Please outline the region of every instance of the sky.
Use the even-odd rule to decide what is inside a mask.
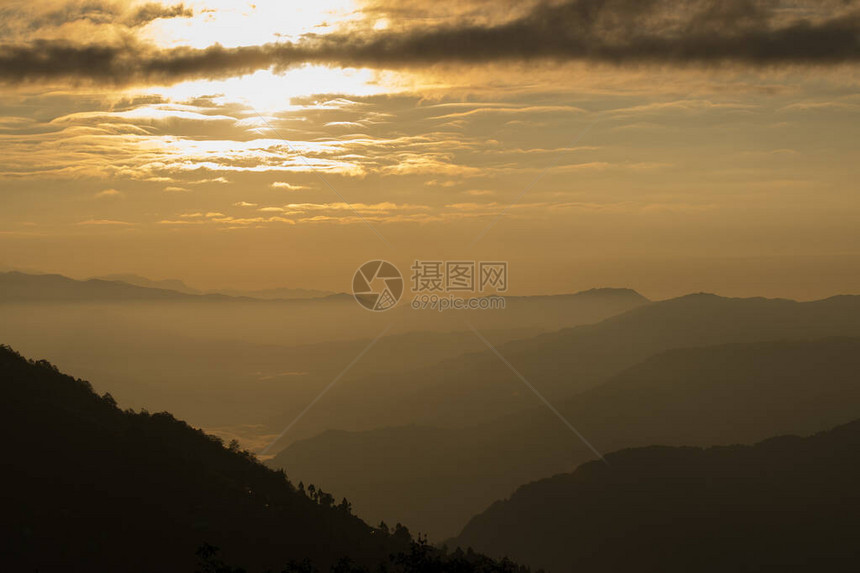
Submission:
[[[702,291],[732,296],[815,298],[860,291],[860,166],[860,2],[852,0],[573,0],[505,2],[478,0],[209,1],[174,3],[91,0],[5,0],[0,6],[0,267],[61,273],[80,278],[128,271],[154,278],[178,278],[200,288],[264,288],[281,286],[347,291],[355,269],[367,260],[389,259],[406,272],[413,260],[508,260],[510,291],[517,294],[550,294],[604,286],[633,288],[654,299]]]

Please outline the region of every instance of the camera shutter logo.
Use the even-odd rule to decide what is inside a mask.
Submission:
[[[404,283],[401,273],[392,263],[380,260],[366,262],[360,266],[353,277],[353,293],[357,302],[367,309],[378,312],[387,310],[395,306],[402,296],[404,288]]]

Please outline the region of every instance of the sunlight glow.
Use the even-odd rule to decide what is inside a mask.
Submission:
[[[238,103],[248,105],[260,113],[301,109],[291,103],[293,98],[325,94],[346,94],[358,96],[374,95],[390,91],[391,77],[368,69],[341,69],[315,65],[307,65],[278,74],[263,70],[247,76],[220,80],[203,80],[187,82],[167,87],[155,87],[134,90],[133,94],[160,95],[174,102],[182,102],[203,97],[212,97],[216,103]]]
[[[316,0],[309,2],[304,1],[262,0],[245,1],[227,0],[208,0],[184,3],[195,11],[192,18],[174,18],[155,21],[148,28],[147,32],[156,43],[164,47],[189,46],[196,48],[205,48],[214,44],[230,47],[261,44],[278,41],[293,41],[303,34],[323,34],[347,23],[362,18],[354,0]]]

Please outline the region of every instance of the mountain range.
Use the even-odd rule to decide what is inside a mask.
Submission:
[[[126,302],[143,300],[152,301],[228,301],[235,298],[219,294],[200,294],[185,292],[152,286],[141,286],[117,280],[93,279],[81,281],[56,274],[29,274],[16,271],[0,273],[0,302],[7,303],[32,302],[68,302],[101,301]]]
[[[670,572],[777,571],[782,572],[855,571],[860,553],[860,494],[856,491],[860,475],[860,420],[806,437],[786,436],[767,439],[752,446],[733,445],[707,448],[651,446],[614,452],[606,455],[606,463],[595,461],[584,464],[571,473],[561,474],[519,487],[510,498],[496,503],[472,520],[452,543],[511,558],[551,572]]]
[[[262,299],[267,300],[317,298],[326,297],[336,293],[329,291],[284,287],[252,290],[232,289],[227,288],[211,290],[203,290],[194,288],[177,279],[170,279],[154,280],[132,273],[114,274],[93,277],[93,279],[122,282],[133,285],[151,288],[157,288],[171,290],[188,294],[219,294],[233,297]]]
[[[604,451],[654,444],[703,446],[753,441],[782,433],[812,433],[860,416],[853,383],[860,335],[860,296],[841,296],[810,302],[756,298],[739,300],[701,293],[653,303],[629,289],[602,289],[544,297],[509,297],[505,311],[421,315],[404,304],[390,313],[366,313],[346,295],[303,301],[266,301],[187,293],[105,280],[77,281],[56,275],[0,274],[0,335],[33,354],[46,352],[132,405],[158,404],[230,438],[237,436],[260,448],[289,426],[268,464],[304,481],[314,481],[345,495],[370,521],[405,522],[438,540],[456,536],[469,519],[522,484],[573,469]],[[290,345],[282,334],[307,340],[318,325],[345,337]],[[371,338],[353,325],[352,312],[386,336]],[[572,424],[591,444],[586,446],[564,423]],[[565,420],[563,424],[541,400],[545,398]]]
[[[478,325],[484,336],[494,344],[530,337],[561,325],[569,326],[597,321],[649,302],[642,295],[626,289],[595,289],[581,293],[534,297],[511,297],[504,311],[476,311],[465,317],[456,312],[414,311],[405,302],[389,313],[369,313],[346,294],[314,299],[265,300],[194,294],[104,280],[79,281],[56,275],[0,273],[0,339],[31,355],[38,355],[94,381],[102,391],[109,390],[124,403],[138,408],[155,403],[198,425],[238,436],[249,448],[265,437],[279,432],[366,348],[366,355],[347,371],[342,382],[279,445],[283,447],[296,438],[309,437],[328,428],[360,429],[402,423],[401,410],[386,407],[378,421],[366,415],[377,404],[390,404],[403,391],[394,372],[411,372],[485,347],[469,329],[468,321]]]
[[[695,295],[645,305],[593,325],[581,326],[501,345],[497,350],[600,451],[656,443],[707,445],[756,440],[780,433],[813,432],[860,416],[860,395],[856,391],[856,372],[860,371],[860,297],[838,297],[816,302],[757,299],[727,299],[710,295]],[[387,402],[381,397],[367,418],[379,421],[376,413],[388,408],[389,417],[416,420],[408,425],[375,428],[360,432],[332,430],[290,445],[269,462],[275,467],[288,467],[297,476],[311,475],[348,495],[364,514],[375,518],[406,520],[437,538],[454,536],[470,517],[525,482],[571,470],[595,454],[561,423],[501,361],[489,351],[466,356],[402,375],[400,400]]]
[[[504,557],[553,571],[724,570],[739,562],[751,570],[814,568],[816,552],[831,552],[819,562],[833,571],[851,551],[842,532],[856,532],[850,512],[838,513],[834,500],[854,500],[846,485],[831,477],[856,442],[857,422],[811,439],[823,452],[817,460],[801,438],[781,438],[751,447],[731,446],[786,434],[809,435],[860,418],[860,296],[840,296],[808,303],[777,299],[730,299],[702,293],[654,303],[626,289],[598,289],[568,296],[512,298],[519,320],[537,310],[553,318],[516,328],[487,329],[480,313],[454,317],[466,326],[459,331],[396,331],[375,339],[354,337],[292,346],[187,337],[180,315],[187,306],[211,326],[233,313],[247,323],[251,309],[284,314],[287,328],[307,309],[327,307],[336,321],[342,306],[214,298],[201,306],[193,294],[167,290],[172,298],[134,298],[138,292],[164,290],[102,280],[82,281],[42,275],[30,294],[20,272],[0,275],[1,316],[23,316],[33,345],[57,340],[82,365],[108,362],[113,376],[98,376],[101,389],[148,394],[159,405],[195,403],[206,412],[220,404],[244,417],[269,411],[260,433],[269,440],[299,414],[300,422],[277,445],[289,444],[264,466],[237,442],[228,446],[168,414],[118,409],[112,395],[97,396],[88,383],[61,374],[47,362],[29,362],[6,347],[0,348],[0,378],[4,395],[0,416],[10,443],[0,552],[27,569],[80,570],[187,570],[200,559],[204,570],[286,570],[513,571],[519,568]],[[101,313],[126,308],[123,288],[145,315],[173,316],[177,329],[128,327]],[[405,527],[368,527],[353,511],[373,522],[403,523],[434,538],[491,554],[442,550],[412,538]],[[174,385],[177,363],[195,383]],[[828,479],[838,486],[831,498],[817,494]],[[816,463],[826,465],[821,482],[807,476]],[[20,337],[21,330],[7,321],[0,334]],[[828,523],[820,536],[808,527],[809,519]],[[780,538],[799,549],[779,553]],[[341,502],[310,482],[347,497]],[[548,333],[553,321],[572,325]],[[581,502],[593,494],[600,506]],[[581,532],[596,522],[592,538]],[[128,555],[147,554],[129,565]],[[857,465],[844,468],[853,480]],[[618,465],[629,471],[606,475]]]

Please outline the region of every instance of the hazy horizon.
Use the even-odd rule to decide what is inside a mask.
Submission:
[[[801,301],[821,300],[834,296],[860,294],[860,285],[853,287],[854,281],[842,281],[847,285],[844,289],[816,284],[787,284],[774,279],[773,284],[764,281],[767,286],[758,288],[727,284],[724,279],[718,278],[711,280],[701,277],[678,276],[679,282],[671,287],[646,290],[632,284],[614,283],[588,283],[572,278],[569,289],[560,284],[557,288],[536,286],[531,289],[511,285],[509,296],[546,296],[574,294],[594,289],[628,289],[636,292],[651,300],[666,300],[691,294],[705,293],[734,298],[782,298]],[[113,280],[127,282],[124,276],[134,276],[152,281],[180,281],[187,287],[203,293],[224,292],[252,296],[255,291],[282,289],[298,289],[332,294],[351,294],[350,277],[324,284],[308,281],[303,277],[294,282],[225,282],[199,283],[174,275],[147,275],[125,267],[103,272],[79,274],[61,272],[57,269],[49,270],[7,265],[0,265],[0,272],[14,271],[29,274],[55,274],[81,281],[93,279]],[[749,273],[744,280],[748,282],[758,282],[751,277],[757,272],[761,274],[760,259],[749,258],[745,267]],[[810,278],[811,272],[798,273],[798,278],[805,277],[809,283],[820,283],[820,276],[816,275]],[[400,269],[409,269],[410,261],[395,265]],[[828,264],[819,260],[808,262],[814,267]],[[173,290],[169,285],[152,286]],[[716,268],[707,274],[720,274]],[[643,283],[647,285],[652,282],[644,278]],[[648,271],[644,268],[641,275],[647,275]]]

